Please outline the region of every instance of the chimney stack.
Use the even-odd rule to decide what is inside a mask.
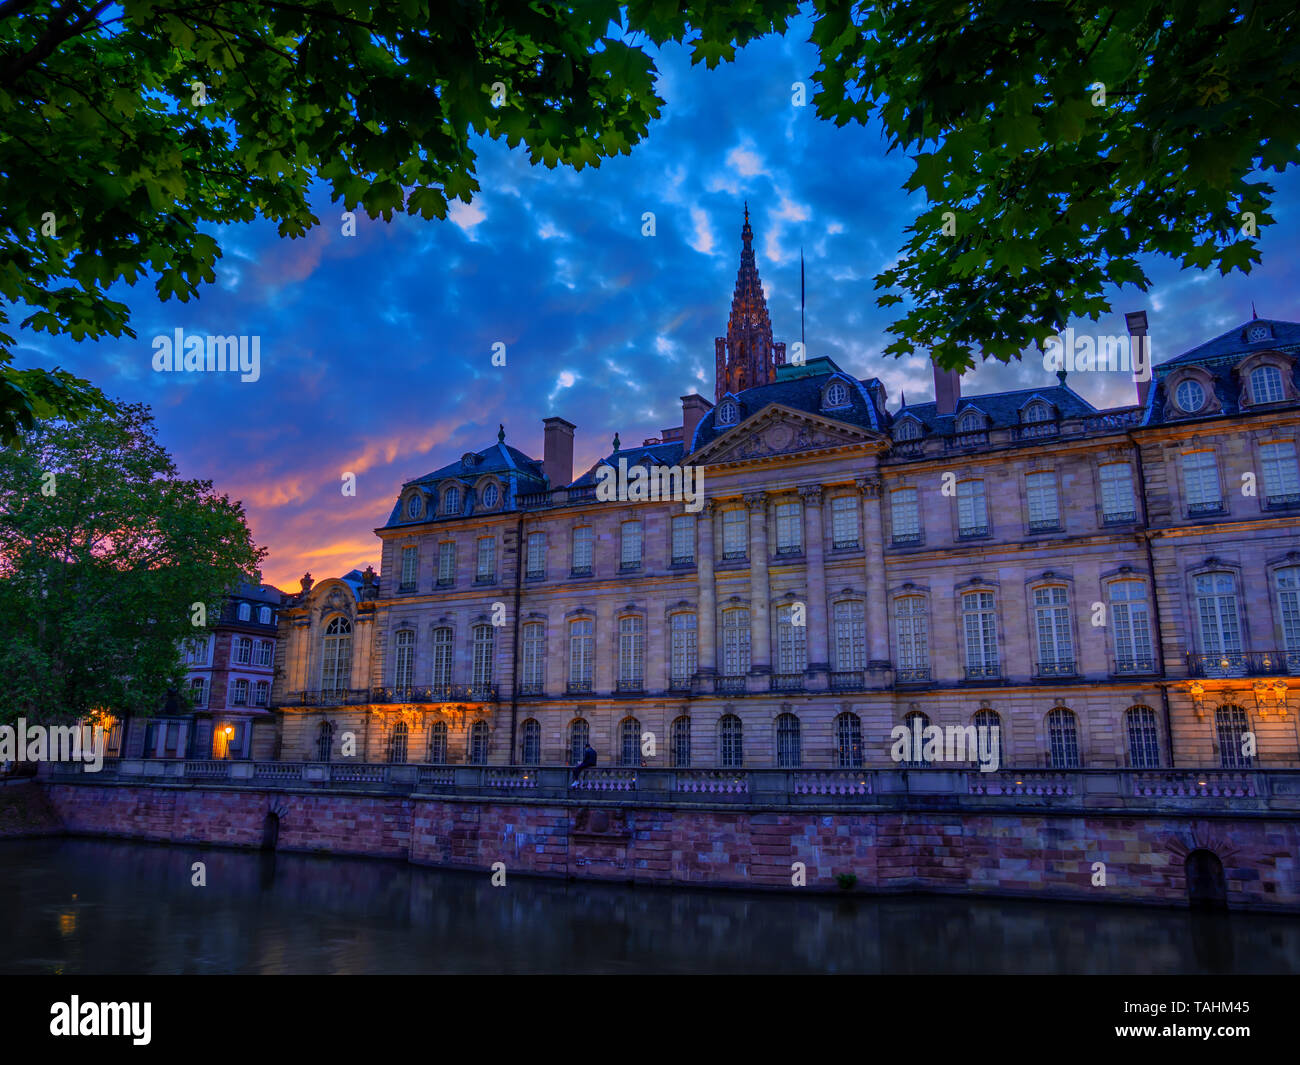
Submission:
[[[932,362],[935,390],[936,414],[940,416],[953,415],[960,397],[960,373],[954,370],[941,369],[937,363]]]
[[[692,443],[696,429],[699,423],[712,407],[711,403],[698,394],[693,393],[680,397],[682,405],[683,417],[683,442],[684,454],[689,454],[692,448]]]
[[[1145,407],[1151,386],[1151,352],[1148,331],[1147,313],[1144,311],[1126,313],[1125,317],[1128,332],[1131,339],[1130,353],[1133,369],[1137,369],[1137,359],[1133,357],[1140,346],[1142,354],[1142,365],[1145,369],[1146,380],[1136,380],[1139,406]]]
[[[562,418],[552,417],[544,419],[544,447],[543,470],[547,478],[549,488],[553,489],[565,487],[573,481],[573,443],[576,426]]]

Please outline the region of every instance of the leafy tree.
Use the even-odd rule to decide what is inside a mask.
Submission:
[[[4,618],[0,652],[0,722],[20,716],[43,721],[71,720],[103,709],[117,715],[153,713],[181,682],[180,642],[207,632],[195,626],[194,603],[203,604],[212,623],[224,593],[257,568],[266,551],[254,546],[240,504],[214,492],[211,482],[180,480],[172,460],[156,440],[152,416],[143,405],[122,405],[114,415],[75,423],[49,421],[23,433],[17,447],[0,451],[0,618]]]
[[[550,0],[238,0],[204,5],[132,0],[118,4],[0,0],[0,167],[7,189],[0,216],[0,297],[35,308],[23,326],[81,337],[132,335],[126,306],[106,294],[117,280],[135,284],[148,272],[160,297],[189,300],[221,254],[214,226],[266,217],[292,238],[320,223],[306,204],[309,181],[320,178],[343,205],[389,219],[395,210],[432,219],[476,192],[474,133],[526,146],[534,163],[583,167],[630,150],[661,111],[646,43],[685,42],[694,60],[713,66],[759,35],[785,32],[798,7],[794,0],[590,0],[579,5]],[[840,124],[880,117],[891,145],[915,152],[911,187],[928,198],[897,263],[877,276],[883,304],[911,302],[894,328],[894,355],[925,347],[945,366],[971,365],[975,350],[1007,361],[1080,314],[1095,318],[1107,309],[1109,284],[1149,284],[1137,257],[1164,254],[1192,267],[1247,270],[1260,258],[1249,231],[1268,225],[1271,187],[1248,176],[1296,160],[1298,54],[1290,5],[1273,0],[1133,0],[1107,5],[1029,0],[879,2],[814,0],[818,114]],[[30,385],[6,371],[0,334],[0,431],[13,390],[26,395]]]

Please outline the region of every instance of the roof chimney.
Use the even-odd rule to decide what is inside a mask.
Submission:
[[[935,389],[936,415],[942,416],[954,414],[960,395],[960,372],[953,370],[941,369],[937,363],[932,362]]]
[[[1145,311],[1126,313],[1125,318],[1131,341],[1130,349],[1131,363],[1137,387],[1138,402],[1141,407],[1145,407],[1150,390],[1152,377],[1147,315]]]
[[[549,488],[554,489],[568,486],[573,481],[573,443],[576,426],[559,417],[544,418],[544,447],[543,470],[549,482]]]
[[[690,453],[695,432],[699,423],[712,407],[711,403],[698,394],[693,393],[681,397],[683,416],[683,442],[684,454]]]

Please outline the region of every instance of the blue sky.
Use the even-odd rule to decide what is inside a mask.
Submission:
[[[929,361],[883,357],[891,314],[876,308],[872,277],[893,260],[924,198],[901,191],[912,164],[899,152],[887,155],[879,128],[837,127],[792,104],[792,83],[810,82],[817,63],[804,20],[785,37],[754,42],[732,63],[708,72],[672,45],[657,56],[665,113],[633,153],[580,173],[529,166],[525,152],[487,141],[477,145],[480,192],[471,205],[455,204],[448,221],[358,219],[355,237],[342,235],[341,210],[321,189],[312,201],[322,225],[298,241],[282,240],[264,222],[216,230],[225,254],[199,301],[159,303],[149,285],[121,289],[139,338],[82,343],[23,331],[18,365],[63,365],[122,400],[150,403],[162,438],[185,476],[208,478],[246,506],[256,540],[270,549],[263,576],[288,589],[307,568],[318,579],[379,560],[374,528],[386,519],[399,485],[494,441],[501,422],[512,445],[540,457],[543,418],[558,414],[577,424],[575,467],[580,471],[609,449],[614,432],[633,444],[681,421],[679,396],[694,390],[713,399],[713,339],[724,333],[738,262],[743,201],[747,200],[776,340],[799,340],[799,248],[806,257],[808,354],[830,356],[849,372],[885,381],[892,405],[931,397]],[[1264,262],[1248,277],[1183,271],[1168,261],[1147,263],[1153,290],[1124,289],[1094,331],[1124,334],[1123,311],[1148,310],[1155,360],[1161,362],[1249,318],[1252,299],[1261,316],[1294,320],[1291,240],[1300,192],[1294,173],[1268,177],[1278,190],[1274,225],[1259,240]],[[152,338],[179,328],[188,333],[261,336],[261,380],[153,373]],[[1020,364],[982,366],[962,380],[965,394],[1056,382],[1035,357]],[[1133,403],[1133,382],[1123,375],[1096,375],[1069,383],[1097,405]],[[344,472],[357,473],[356,497],[339,492]],[[642,236],[643,213],[655,214],[656,234]],[[490,363],[497,342],[506,344],[506,366]]]

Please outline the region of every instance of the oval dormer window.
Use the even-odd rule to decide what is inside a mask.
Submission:
[[[1200,383],[1193,379],[1186,379],[1178,385],[1175,394],[1175,399],[1178,406],[1184,413],[1193,413],[1200,410],[1204,406],[1205,400],[1205,392]]]
[[[499,497],[499,491],[496,483],[490,483],[483,489],[482,496],[482,500],[485,507],[490,508],[495,506]]]
[[[452,485],[447,491],[444,497],[444,513],[448,515],[453,515],[458,513],[460,509],[460,492],[458,487]]]
[[[719,425],[732,425],[736,424],[738,415],[738,409],[736,403],[729,400],[720,405],[718,409],[717,421]]]
[[[825,398],[825,407],[834,408],[849,406],[849,392],[846,386],[840,382],[833,382],[827,390]]]
[[[420,495],[414,494],[409,499],[407,506],[408,516],[412,518],[419,517],[422,511],[422,501]]]
[[[959,420],[957,430],[960,433],[967,433],[978,432],[983,428],[981,415],[971,412],[962,416]]]
[[[1028,423],[1043,422],[1049,420],[1050,413],[1045,403],[1036,401],[1032,403],[1026,408],[1025,415],[1025,421]]]
[[[920,428],[913,419],[909,418],[899,422],[895,428],[895,439],[902,441],[913,440],[919,438],[920,434]]]

